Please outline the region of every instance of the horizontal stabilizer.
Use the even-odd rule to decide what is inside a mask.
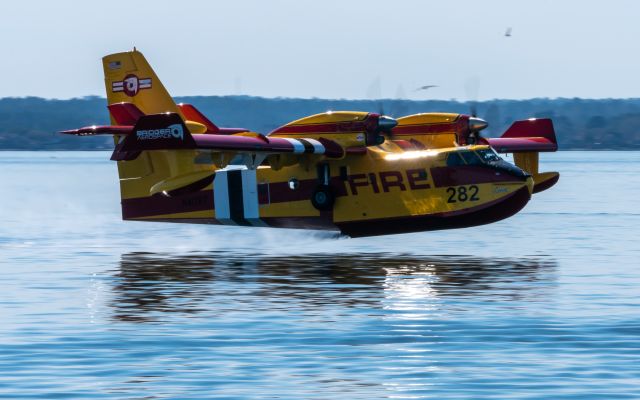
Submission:
[[[59,133],[63,134],[79,136],[109,135],[130,135],[133,131],[133,126],[97,126],[92,126],[84,127],[76,129],[62,131]]]
[[[107,105],[113,120],[118,125],[106,126],[98,126],[94,125],[77,129],[61,131],[60,133],[64,134],[80,136],[109,135],[127,135],[133,133],[134,127],[138,120],[145,115],[137,106],[131,103],[123,102]]]
[[[242,128],[221,128],[216,125],[212,122],[193,105],[184,103],[180,103],[178,106],[186,120],[196,122],[206,126],[206,131],[202,133],[213,134],[217,134],[228,135],[240,133],[244,132],[248,132],[248,129]]]
[[[135,133],[126,137],[116,148],[116,153],[121,151],[128,152],[147,150],[189,149],[195,148],[196,144],[186,125],[179,114],[175,113],[163,113],[159,114],[146,115],[140,118],[133,129]]]
[[[194,121],[203,124],[207,129],[206,133],[211,133],[215,134],[219,133],[220,129],[197,109],[193,105],[184,103],[180,103],[178,106],[186,120]]]
[[[122,125],[129,125],[134,126],[141,117],[145,115],[137,106],[132,103],[121,102],[119,103],[115,103],[107,106],[109,110],[111,115],[117,124]]]

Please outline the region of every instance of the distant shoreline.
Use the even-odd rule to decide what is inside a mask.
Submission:
[[[483,132],[484,136],[499,137],[514,121],[530,118],[551,118],[554,123],[560,150],[606,150],[617,151],[640,150],[640,98],[630,99],[557,99],[495,100],[476,102],[429,100],[422,101],[398,99],[364,100],[271,98],[244,96],[194,96],[175,98],[176,102],[192,103],[217,125],[227,127],[242,127],[256,132],[267,133],[287,123],[305,116],[333,110],[358,110],[383,113],[396,117],[426,112],[469,113],[471,109],[476,109],[479,117],[489,121],[489,127]],[[112,137],[73,137],[55,133],[63,130],[93,125],[106,125],[110,123],[105,98],[93,96],[79,99],[55,100],[32,97],[0,99],[0,151],[37,151],[112,150],[113,144]]]

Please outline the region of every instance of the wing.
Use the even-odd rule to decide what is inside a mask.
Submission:
[[[491,146],[497,151],[501,153],[530,152],[555,152],[558,148],[556,137],[551,119],[528,119],[514,122],[508,130],[499,138],[482,138],[481,141]]]
[[[135,159],[143,150],[180,150],[191,149],[204,151],[266,156],[272,154],[323,155],[330,158],[342,158],[345,153],[344,149],[334,141],[326,139],[269,137],[253,132],[241,132],[233,134],[196,134],[192,135],[179,114],[175,113],[142,115],[133,126],[93,126],[60,132],[66,134],[83,136],[107,134],[124,136],[124,140],[120,141],[115,150],[112,159],[118,161]]]

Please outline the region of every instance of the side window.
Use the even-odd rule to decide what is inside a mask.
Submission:
[[[485,150],[478,150],[477,152],[481,159],[485,162],[493,162],[500,161],[500,157],[492,150],[487,149]]]
[[[459,152],[451,152],[453,153],[449,153],[446,162],[447,166],[451,167],[454,166],[458,166],[465,165],[464,161],[458,153]]]
[[[475,152],[469,151],[465,151],[460,153],[468,165],[481,165],[483,164],[481,160]]]

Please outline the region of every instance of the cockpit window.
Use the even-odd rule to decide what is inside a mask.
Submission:
[[[485,149],[483,150],[478,150],[477,153],[480,157],[485,163],[500,161],[501,159],[493,150],[489,149]]]
[[[482,161],[476,153],[472,151],[464,151],[460,153],[468,165],[482,165],[483,163]]]
[[[465,164],[462,158],[458,153],[459,152],[453,152],[448,154],[447,159],[447,166],[451,167],[452,166],[458,166],[465,165]]]

